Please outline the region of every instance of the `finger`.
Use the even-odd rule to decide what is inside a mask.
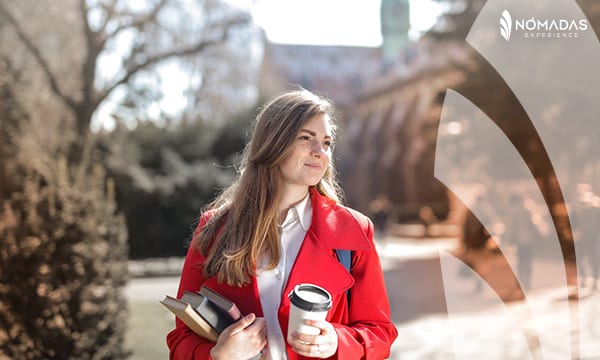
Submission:
[[[266,344],[267,340],[267,335],[266,322],[265,318],[257,317],[252,324],[245,328],[244,331],[246,334],[246,336],[257,344],[259,348],[263,348]]]
[[[308,357],[318,357],[322,352],[322,345],[313,343],[306,342],[297,338],[293,338],[293,343],[290,344],[293,350],[294,351],[299,354]]]
[[[298,342],[302,343],[313,344],[318,335],[310,335],[299,333],[295,333],[294,336],[295,339],[299,341]]]
[[[307,341],[300,339],[296,337],[293,337],[287,340],[289,344],[295,351],[299,353],[306,352],[310,347],[311,343]]]
[[[266,327],[266,321],[262,318],[256,318],[253,323],[244,329],[244,331],[249,332],[247,333],[259,335]]]
[[[312,344],[309,351],[310,351],[310,355],[314,357],[319,357],[319,354],[320,356],[322,352],[321,347],[319,344]]]
[[[254,328],[258,329],[262,328],[266,326],[266,322],[265,318],[261,317],[255,317],[254,321],[253,322],[248,328]]]
[[[288,342],[292,345],[294,345],[291,343],[296,343],[304,345],[315,343],[314,342],[317,336],[315,335],[309,335],[301,333],[295,332],[289,336],[289,338]]]
[[[264,327],[262,327],[259,333],[259,337],[260,336],[266,340],[267,338],[267,329],[265,325]]]
[[[321,330],[321,334],[327,331],[329,326],[328,327],[329,323],[328,322],[319,320],[313,320],[307,319],[303,321],[305,322],[305,324],[319,329]]]
[[[250,313],[235,323],[231,325],[231,334],[235,334],[241,331],[252,324],[255,321],[256,317],[254,313]]]

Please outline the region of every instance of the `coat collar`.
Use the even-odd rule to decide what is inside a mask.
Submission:
[[[313,210],[312,222],[297,256],[288,280],[283,291],[279,311],[279,318],[281,327],[285,336],[287,336],[287,315],[289,311],[290,304],[287,296],[295,285],[302,283],[312,283],[327,289],[334,297],[341,298],[354,282],[354,278],[335,257],[334,249],[357,250],[366,250],[371,248],[368,231],[372,231],[372,226],[367,217],[341,205],[322,195],[315,189],[311,187],[310,192]],[[220,290],[227,297],[234,299],[240,299],[238,305],[243,313],[255,312],[258,316],[263,316],[256,278],[252,277],[251,282],[248,286],[236,287],[217,283],[216,278],[207,279],[206,285]]]
[[[315,237],[317,242],[325,248],[330,249],[367,250],[371,248],[371,241],[369,241],[366,231],[373,230],[369,220],[364,215],[360,215],[355,211],[338,204],[333,200],[321,195],[314,187],[310,187],[310,192],[313,208],[312,223],[309,232]]]
[[[296,285],[302,283],[310,283],[318,285],[328,290],[333,296],[338,298],[349,288],[353,285],[354,279],[336,257],[334,253],[334,249],[367,250],[372,247],[367,232],[372,231],[372,226],[368,218],[353,211],[320,194],[316,189],[311,188],[310,192],[313,209],[312,222],[297,256],[282,295],[280,311],[280,320],[285,335],[287,324],[284,316],[289,310],[289,300],[287,296]]]

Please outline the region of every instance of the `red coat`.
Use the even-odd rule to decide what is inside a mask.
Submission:
[[[380,263],[373,240],[373,225],[366,216],[336,203],[311,189],[311,197],[313,208],[312,223],[302,244],[282,295],[278,316],[284,339],[287,338],[288,316],[290,305],[287,295],[297,283],[313,283],[327,289],[333,296],[333,305],[326,319],[333,324],[338,336],[338,351],[331,359],[349,360],[354,359],[384,359],[388,357],[391,345],[398,333],[390,318],[390,308]],[[178,298],[185,291],[198,291],[203,283],[236,302],[243,315],[253,312],[259,317],[263,317],[256,278],[252,278],[250,284],[242,287],[233,287],[219,282],[214,278],[205,278],[202,274],[202,265],[204,258],[200,253],[190,247],[184,265],[179,285]],[[171,359],[210,359],[209,352],[213,344],[194,334],[185,324],[177,320],[175,329],[166,336]],[[351,276],[335,256],[335,249],[349,249],[353,251]],[[308,359],[295,353],[286,343],[289,360]],[[351,303],[348,310],[346,291],[350,287]],[[199,229],[206,221],[206,214],[200,218]]]

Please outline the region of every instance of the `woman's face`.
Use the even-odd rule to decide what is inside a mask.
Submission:
[[[283,177],[284,184],[288,185],[306,187],[316,185],[324,175],[329,165],[331,153],[332,134],[330,120],[328,114],[319,114],[307,121],[301,128],[297,134],[292,146],[292,150],[290,155],[280,166]]]

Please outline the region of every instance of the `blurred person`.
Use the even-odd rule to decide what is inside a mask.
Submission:
[[[593,279],[592,287],[593,291],[597,289],[597,280],[599,276],[600,258],[600,253],[597,243],[599,239],[598,232],[598,222],[600,219],[600,209],[597,196],[593,192],[590,184],[584,183],[579,183],[576,188],[577,195],[576,202],[573,211],[574,221],[577,226],[575,233],[576,259],[577,266],[581,287],[585,287],[585,279],[590,271]]]
[[[459,274],[465,277],[470,274],[467,268],[470,267],[481,276],[475,280],[475,291],[480,293],[484,288],[486,274],[489,274],[495,270],[495,257],[502,256],[498,246],[500,240],[499,235],[503,232],[507,225],[502,222],[498,221],[499,215],[497,209],[489,204],[494,204],[493,199],[497,190],[490,188],[475,187],[472,197],[466,202],[467,208],[463,222],[461,237],[463,248],[462,260],[469,266],[467,267],[460,267]]]
[[[520,194],[512,194],[509,200],[509,215],[503,236],[503,240],[515,246],[517,258],[517,274],[520,285],[523,290],[528,290],[531,286],[531,278],[532,274],[533,258],[535,250],[535,242],[540,239],[540,233],[533,220],[531,212],[525,206],[525,200]]]
[[[471,209],[467,209],[464,220],[462,224],[461,241],[466,250],[480,250],[485,249],[490,238],[490,234]]]
[[[375,233],[375,238],[380,240],[384,238],[387,232],[387,230],[392,211],[392,204],[388,198],[385,194],[379,194],[376,198],[371,201],[369,205],[369,211],[371,216],[373,220]]]
[[[436,223],[438,220],[435,214],[430,206],[422,206],[419,210],[418,214],[420,222],[423,224],[424,228],[423,237],[431,237],[431,232],[430,228],[432,224]]]
[[[263,359],[293,359],[316,358],[351,359],[383,359],[389,356],[391,345],[398,333],[390,318],[390,309],[379,258],[373,240],[373,224],[366,216],[341,204],[331,159],[334,134],[333,104],[303,89],[280,95],[267,104],[257,116],[253,135],[245,150],[239,177],[210,204],[201,216],[185,260],[179,286],[178,297],[185,291],[197,292],[204,284],[234,301],[246,316],[223,331],[215,344],[198,336],[177,318],[175,328],[166,336],[171,359],[247,359],[262,353]],[[313,283],[331,292],[333,303],[325,321],[305,321],[309,325],[320,329],[319,335],[287,334],[290,302],[287,295],[298,283]],[[350,274],[336,257],[335,249],[353,250]]]
[[[486,248],[490,238],[490,234],[485,227],[476,216],[470,208],[466,213],[462,228],[461,237],[461,241],[464,248],[463,260],[466,265],[459,268],[459,276],[464,277],[469,276],[470,274],[469,268],[481,275],[488,264],[480,260],[483,259],[482,255]],[[477,277],[475,281],[475,286],[474,290],[478,293],[483,289],[483,281],[481,278]],[[479,196],[474,200],[479,202]]]

